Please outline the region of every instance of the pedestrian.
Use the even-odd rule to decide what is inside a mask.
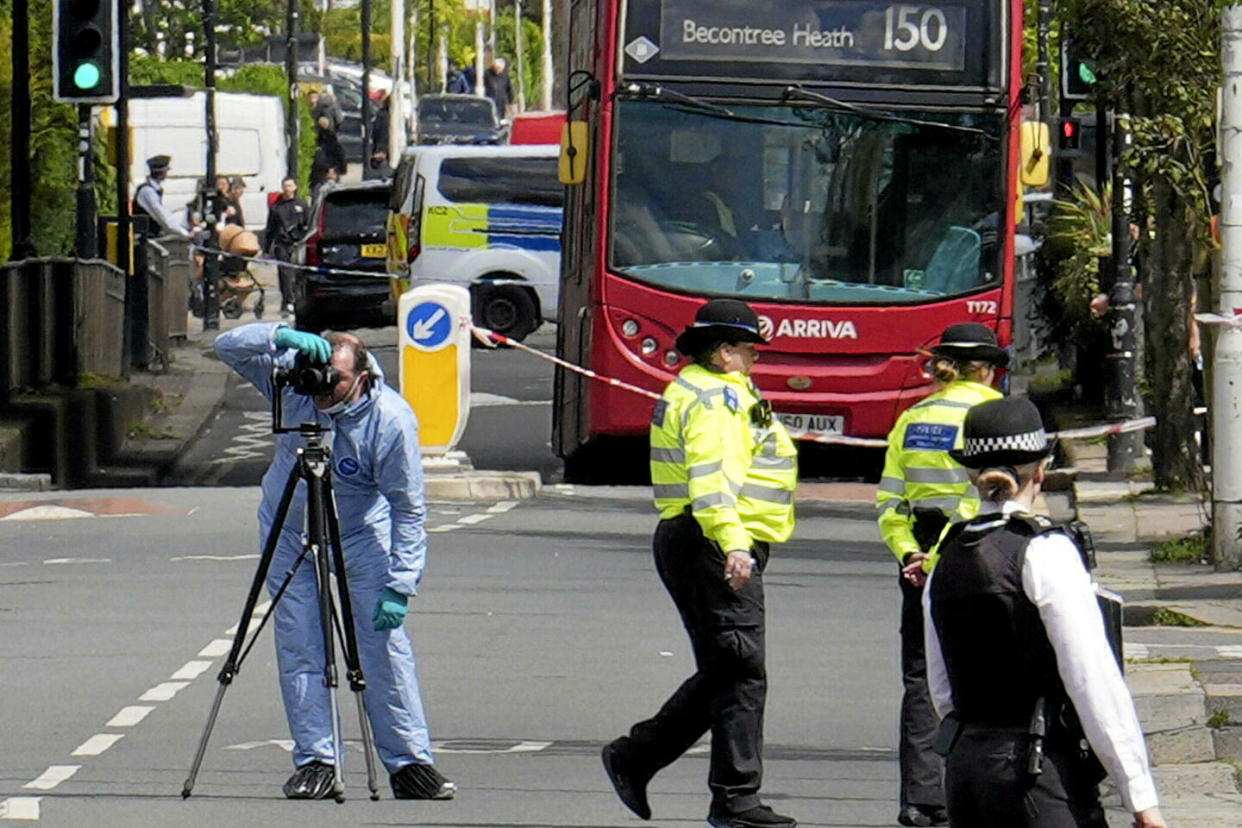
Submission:
[[[297,197],[298,184],[294,178],[285,178],[282,183],[281,197],[274,203],[269,211],[265,235],[266,252],[281,262],[278,268],[282,315],[286,317],[295,312],[297,269],[286,263],[292,262],[298,245],[309,231],[310,206],[304,200]]]
[[[170,169],[171,157],[167,155],[157,155],[147,159],[149,176],[135,189],[131,211],[134,217],[148,217],[158,225],[162,234],[173,235],[188,239],[191,235],[174,213],[166,208],[163,203],[163,182],[166,178]]]
[[[311,175],[311,185],[313,190],[328,179],[328,170],[335,170],[338,177],[346,174],[348,165],[343,148],[328,116],[321,116],[317,122],[317,150],[312,160]]]
[[[451,61],[448,66],[445,82],[445,92],[449,94],[471,94],[473,91],[470,78]]]
[[[344,114],[337,105],[334,96],[329,93],[312,90],[307,95],[307,102],[311,112],[312,121],[319,124],[321,118],[328,118],[328,124],[322,127],[334,133],[338,131],[344,120]]]
[[[794,490],[797,482],[796,449],[749,377],[762,343],[757,315],[746,303],[733,299],[714,299],[700,308],[693,323],[678,337],[675,348],[693,359],[666,388],[654,411],[651,429],[651,469],[656,506],[661,516],[653,540],[655,567],[680,614],[691,643],[697,669],[652,718],[633,725],[629,733],[604,746],[602,757],[606,772],[622,802],[643,820],[652,816],[645,787],[654,775],[686,752],[709,730],[711,735],[709,824],[718,828],[790,828],[796,820],[776,813],[760,801],[762,729],[767,684],[764,649],[765,614],[762,576],[769,559],[769,544],[787,541],[794,528]]]
[[[510,117],[513,97],[513,89],[507,69],[507,61],[502,57],[496,57],[492,61],[490,66],[485,70],[483,79],[484,95],[494,102],[498,118]]]
[[[1007,366],[1008,354],[998,346],[994,331],[979,323],[957,323],[946,328],[933,351],[928,368],[941,387],[902,414],[889,434],[883,474],[876,496],[879,529],[886,544],[902,568],[917,565],[908,577],[899,570],[898,581],[902,599],[900,627],[903,692],[899,721],[899,824],[905,826],[939,826],[947,823],[942,778],[942,761],[931,748],[938,721],[928,694],[921,605],[922,575],[917,566],[926,560],[948,523],[973,517],[980,506],[964,470],[948,453],[961,445],[961,425],[970,406],[1002,396],[992,385],[997,368]]]
[[[1094,588],[1078,547],[1060,527],[1030,512],[1044,479],[1043,463],[1051,449],[1037,409],[1028,399],[1010,398],[986,402],[971,409],[964,420],[964,444],[954,452],[983,499],[980,515],[948,532],[924,594],[928,677],[935,708],[945,721],[936,743],[945,754],[947,809],[952,828],[1107,828],[1097,783],[1110,775],[1137,828],[1164,828],[1138,718],[1107,633]]]
[[[291,367],[299,354],[313,364],[329,363],[339,377],[330,395],[304,396],[286,388],[280,391],[287,422],[313,422],[331,430],[334,491],[351,603],[359,612],[354,624],[359,656],[366,681],[364,697],[380,759],[388,771],[394,796],[401,799],[452,799],[457,787],[435,769],[410,641],[403,627],[409,598],[417,593],[426,560],[425,508],[417,419],[403,397],[386,385],[379,365],[356,336],[341,333],[324,338],[276,323],[252,323],[219,335],[214,344],[219,357],[270,399],[274,393],[273,367]],[[277,544],[267,585],[273,595],[276,653],[281,690],[293,740],[293,760],[296,770],[283,787],[286,798],[319,799],[331,795],[335,762],[332,714],[328,689],[323,683],[324,652],[314,565],[299,566],[278,601],[275,594],[298,559],[311,554],[304,546],[306,486],[296,490]],[[271,531],[281,495],[306,441],[295,431],[278,436],[274,457],[265,475],[259,517],[262,546]]]
[[[369,165],[369,170],[375,172],[373,177],[386,178],[392,177],[392,170],[388,163],[388,156],[390,132],[391,106],[391,93],[386,93],[380,103],[372,120],[371,141],[371,149]]]
[[[244,180],[241,176],[234,176],[226,180],[226,188],[223,194],[225,199],[226,207],[224,211],[224,224],[244,227],[245,223],[242,202],[246,187]]]

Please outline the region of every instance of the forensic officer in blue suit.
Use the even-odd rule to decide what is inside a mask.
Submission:
[[[273,366],[291,367],[299,351],[313,362],[330,364],[339,377],[331,395],[310,397],[283,388],[284,421],[289,424],[315,421],[331,430],[333,477],[349,591],[356,611],[355,626],[361,664],[366,681],[365,699],[377,749],[397,799],[452,799],[457,787],[435,770],[410,640],[403,629],[408,598],[417,592],[426,559],[424,492],[416,417],[402,397],[384,383],[380,366],[355,335],[334,333],[325,338],[277,324],[257,323],[230,330],[216,338],[215,349],[220,358],[271,400]],[[323,682],[324,658],[314,568],[308,561],[299,568],[273,613],[281,690],[294,743],[293,758],[296,769],[283,789],[290,799],[321,799],[331,794],[334,762],[329,693]],[[261,542],[269,535],[282,492],[304,440],[297,432],[278,435],[275,455],[263,479],[263,496],[259,512]],[[300,555],[308,554],[304,546],[306,483],[300,481],[286,518],[268,577],[268,591],[274,594]]]

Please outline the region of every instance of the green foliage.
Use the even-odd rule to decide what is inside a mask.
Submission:
[[[1210,555],[1210,550],[1206,537],[1200,534],[1194,534],[1185,537],[1163,541],[1151,550],[1150,558],[1153,563],[1173,563],[1198,562],[1206,560]]]
[[[1207,720],[1206,724],[1209,728],[1216,729],[1220,729],[1228,725],[1231,720],[1231,715],[1228,709],[1218,710],[1211,714]]]
[[[1059,338],[1079,342],[1087,341],[1101,331],[1103,323],[1089,312],[1091,300],[1100,291],[1099,258],[1111,253],[1111,188],[1107,186],[1102,193],[1079,182],[1071,190],[1066,199],[1055,201],[1040,256],[1053,275],[1049,293],[1049,316],[1057,321]]]
[[[1207,626],[1205,623],[1179,612],[1163,607],[1159,607],[1154,611],[1151,621],[1151,625],[1156,626],[1187,627]]]

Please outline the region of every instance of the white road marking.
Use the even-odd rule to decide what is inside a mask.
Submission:
[[[92,512],[56,505],[41,505],[22,510],[0,518],[1,521],[48,520],[85,518],[96,517]]]
[[[170,677],[171,680],[179,680],[192,681],[212,667],[212,662],[208,661],[192,660],[187,663]]]
[[[108,722],[106,726],[111,727],[130,727],[138,724],[155,708],[148,706],[128,706],[123,708]]]
[[[1129,642],[1123,642],[1123,654],[1126,659],[1139,660],[1146,659],[1149,655],[1149,651],[1147,645]]]
[[[458,524],[468,525],[472,525],[480,523],[484,521],[492,519],[495,516],[491,514],[475,514],[464,516],[458,519]]]
[[[198,658],[214,658],[225,655],[232,649],[232,642],[227,639],[216,639],[211,642],[202,649],[198,654]]]
[[[0,563],[0,567],[12,567],[19,566],[28,565],[28,562],[20,561],[16,561],[14,562],[8,562]]]
[[[515,501],[503,501],[495,504],[488,508],[486,512],[497,514],[504,513],[513,509],[519,504]]]
[[[139,697],[139,701],[166,701],[170,700],[181,690],[188,686],[189,682],[164,682],[148,690],[143,695]]]
[[[53,789],[62,782],[70,778],[80,769],[81,765],[53,765],[48,767],[44,773],[34,780],[22,786],[26,789],[47,790]]]
[[[96,734],[71,752],[70,756],[98,756],[109,748],[122,738],[124,734]]]
[[[552,400],[520,400],[515,398],[483,392],[473,392],[470,396],[470,408],[483,407],[516,406],[548,406],[552,405]]]
[[[250,750],[271,745],[278,747],[287,752],[292,752],[294,744],[292,740],[287,740],[271,739],[241,743],[227,746],[223,749],[230,750]]]
[[[507,754],[537,752],[544,750],[554,743],[549,741],[521,741],[507,747],[454,747],[453,743],[458,740],[446,740],[444,741],[432,741],[431,748],[433,752],[443,754]]]
[[[198,555],[176,556],[168,559],[173,562],[182,561],[202,560],[205,561],[230,561],[258,559],[261,556],[257,553],[252,554],[242,554],[229,556],[215,555]]]
[[[85,564],[100,563],[109,563],[113,560],[109,558],[55,558],[43,560],[43,564],[48,565]]]
[[[36,821],[40,818],[40,805],[41,797],[12,797],[0,802],[0,819]]]
[[[439,533],[450,532],[462,527],[456,524],[447,524],[445,525],[433,527],[427,530],[430,533]]]

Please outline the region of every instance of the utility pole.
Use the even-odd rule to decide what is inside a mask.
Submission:
[[[405,43],[405,0],[392,0],[390,7],[390,41],[392,86],[388,101],[389,113],[388,146],[382,148],[387,155],[389,166],[395,171],[404,150],[406,129],[404,109],[405,59],[404,49]]]
[[[12,245],[10,258],[14,261],[33,256],[35,252],[32,239],[31,208],[32,183],[30,158],[31,108],[29,61],[29,21],[28,0],[13,0],[12,15],[13,34],[12,43],[12,87],[11,94],[12,134],[10,154],[10,194]]]
[[[207,134],[204,219],[209,229],[208,246],[211,250],[204,256],[204,307],[203,330],[219,329],[219,285],[220,257],[214,251],[219,249],[218,227],[221,220],[223,206],[215,185],[217,170],[218,135],[215,116],[216,52],[216,0],[203,0],[206,56],[205,65],[205,121]]]
[[[525,64],[522,34],[522,0],[514,0],[515,18],[515,56],[517,83],[517,108],[519,112],[525,111],[526,107],[525,98]]]
[[[1050,133],[1055,134],[1056,125],[1053,120],[1051,111],[1052,95],[1049,49],[1050,34],[1052,15],[1052,0],[1039,0],[1037,7],[1037,52],[1036,73],[1039,83],[1039,119],[1047,125]]]
[[[108,0],[118,3],[118,28],[116,46],[118,53],[118,97],[115,104],[117,116],[116,151],[116,264],[124,276],[125,294],[123,309],[122,370],[128,374],[131,363],[132,345],[138,307],[141,301],[144,317],[146,304],[145,275],[141,290],[137,285],[137,280],[131,276],[131,222],[129,188],[130,182],[130,143],[128,109],[130,87],[128,75],[130,3],[126,0]]]
[[[1106,407],[1108,416],[1117,421],[1134,420],[1139,414],[1139,401],[1137,387],[1137,303],[1133,269],[1130,262],[1131,234],[1126,195],[1128,183],[1119,160],[1113,164],[1111,220],[1113,278],[1108,290],[1109,311],[1107,319],[1111,338],[1111,349],[1107,356]],[[1130,472],[1140,454],[1142,436],[1137,432],[1109,435],[1107,470],[1124,475]],[[1120,159],[1128,144],[1127,118],[1117,113],[1113,120],[1112,143],[1114,159]]]
[[[496,0],[489,0],[489,17],[488,48],[491,50],[493,58],[496,56],[496,31],[497,27],[496,20],[497,11],[496,6]]]
[[[475,38],[475,94],[482,97],[484,93],[484,60],[483,56],[485,40],[484,35],[484,25],[481,11],[476,13]]]
[[[287,177],[297,180],[299,168],[299,132],[298,53],[297,40],[299,15],[298,10],[298,0],[288,0],[286,26],[286,71],[288,90],[288,105],[286,111],[286,125]]]
[[[1234,570],[1242,566],[1238,533],[1242,526],[1242,464],[1233,453],[1242,434],[1242,327],[1215,325],[1218,335],[1213,352],[1212,377],[1212,398],[1208,409],[1212,419],[1212,527],[1213,559],[1217,570]],[[1222,258],[1220,271],[1218,314],[1235,319],[1236,308],[1242,308],[1242,5],[1230,5],[1222,13],[1222,52],[1223,74],[1220,137],[1223,163],[1221,213]]]
[[[362,130],[362,149],[363,179],[367,178],[371,155],[373,151],[371,129],[370,72],[372,56],[371,44],[372,0],[361,0],[361,27],[363,71],[362,76],[362,97],[361,108]]]
[[[552,109],[552,105],[554,81],[554,71],[552,46],[553,32],[553,17],[552,0],[542,0],[542,33],[543,37],[542,52],[542,95],[541,108],[545,111]]]

